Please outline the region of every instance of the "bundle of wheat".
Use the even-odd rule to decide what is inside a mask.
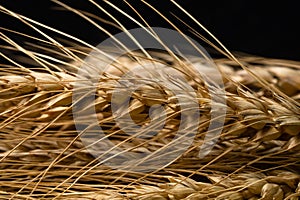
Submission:
[[[214,59],[223,80],[226,97],[226,102],[216,101],[226,113],[222,116],[212,116],[211,92],[203,77],[199,77],[193,73],[192,65],[203,65],[203,58],[178,56],[165,52],[132,52],[119,58],[102,74],[96,84],[93,103],[86,102],[79,105],[81,116],[79,124],[89,126],[91,135],[95,132],[93,128],[99,126],[112,143],[128,152],[154,154],[157,150],[169,147],[180,127],[182,114],[174,93],[156,82],[147,80],[146,84],[137,87],[130,98],[128,112],[132,121],[140,127],[133,135],[125,131],[114,117],[112,110],[113,93],[124,74],[142,63],[154,63],[180,72],[186,79],[188,84],[196,93],[195,100],[201,115],[197,116],[200,124],[192,125],[197,134],[191,138],[190,144],[183,154],[170,160],[167,165],[159,166],[153,172],[136,171],[125,168],[116,168],[106,165],[93,154],[93,145],[97,144],[97,136],[89,135],[95,143],[87,146],[82,143],[82,137],[87,131],[79,131],[74,121],[74,92],[78,89],[83,97],[87,88],[76,88],[77,77],[76,72],[86,61],[80,58],[95,48],[71,36],[54,29],[59,34],[81,44],[59,42],[43,32],[38,27],[51,28],[1,7],[1,11],[19,19],[39,32],[46,40],[14,32],[33,41],[27,46],[20,45],[2,32],[0,38],[8,44],[1,46],[2,50],[21,52],[31,59],[29,68],[24,66],[29,62],[23,57],[9,57],[13,54],[0,54],[9,64],[1,64],[0,73],[0,138],[0,196],[10,199],[171,199],[296,199],[300,197],[300,152],[300,81],[300,63],[296,62],[248,56],[236,58],[229,51],[218,49],[230,58]],[[222,134],[209,139],[217,143],[207,155],[199,158],[199,152],[206,141],[206,136],[210,132],[209,126],[212,121],[218,122],[223,117],[224,124],[220,130]],[[160,114],[161,109],[153,110],[155,104],[163,105],[167,118],[161,128],[159,117],[157,126],[150,126],[151,130],[158,132],[152,137],[134,137],[145,132],[143,128],[148,127]],[[181,78],[169,76],[167,78],[176,82],[183,91],[182,95],[188,99],[190,95],[180,83]],[[107,149],[100,154],[107,154],[109,159],[114,157],[115,149]],[[84,13],[57,2],[66,8],[88,19]],[[89,124],[90,117],[98,120],[96,124]],[[82,112],[94,108],[95,113],[85,112]],[[13,32],[2,28],[4,32]],[[131,125],[125,130],[132,130]],[[184,10],[174,2],[180,9]]]

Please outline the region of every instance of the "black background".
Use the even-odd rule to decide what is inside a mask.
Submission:
[[[188,11],[210,31],[230,50],[234,52],[244,52],[250,54],[261,56],[296,60],[300,60],[300,32],[299,27],[300,11],[296,1],[272,1],[268,4],[263,4],[262,1],[210,1],[206,2],[197,0],[179,0],[178,3]],[[66,32],[86,41],[92,44],[97,44],[108,37],[73,13],[67,11],[57,10],[58,5],[47,0],[0,0],[0,5],[27,16],[38,21]],[[173,21],[177,20],[169,13],[171,11],[181,18],[199,32],[205,33],[167,0],[163,0],[157,1],[148,1]],[[151,26],[170,27],[163,19],[156,14],[148,7],[136,0],[134,1],[129,1],[143,16],[149,22]],[[67,0],[63,2],[78,9],[88,11],[106,19],[110,19],[103,13],[86,1],[82,0],[75,1]],[[22,31],[27,28],[21,24],[16,20],[4,14],[0,14],[0,26],[17,30]],[[122,21],[122,22],[128,29],[138,27],[102,2],[98,1],[106,10]],[[130,14],[134,14],[127,5],[120,0],[111,2]],[[113,33],[117,33],[118,31],[107,26],[104,27]],[[184,26],[177,21],[176,25],[185,30],[188,30]],[[192,34],[188,34],[192,37],[195,38]],[[139,17],[135,16],[136,20]]]

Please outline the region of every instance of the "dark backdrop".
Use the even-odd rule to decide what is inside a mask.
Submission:
[[[300,33],[299,27],[300,13],[296,1],[272,1],[268,4],[262,4],[263,1],[210,1],[206,2],[198,0],[179,0],[178,2],[204,25],[232,51],[243,52],[261,56],[300,60],[300,41],[299,37]],[[93,44],[97,44],[106,38],[106,36],[77,16],[69,12],[55,9],[57,5],[47,0],[0,0],[0,4],[12,10],[74,35]],[[146,1],[151,3],[168,17],[175,19],[169,12],[171,10],[178,16],[197,30],[201,32],[199,27],[186,17],[167,0],[161,0],[159,1]],[[139,10],[151,26],[155,26],[170,27],[163,20],[150,9],[137,0],[133,1],[128,0],[132,5]],[[69,1],[64,2],[77,8],[88,11],[106,19],[110,19],[86,1]],[[0,26],[23,31],[24,27],[10,17],[0,13]],[[104,4],[100,3],[108,11],[113,14],[119,19],[129,28],[137,27]],[[132,13],[128,7],[121,0],[111,1],[128,13]],[[107,26],[108,29],[113,33],[118,31]],[[186,30],[182,24],[180,26]]]

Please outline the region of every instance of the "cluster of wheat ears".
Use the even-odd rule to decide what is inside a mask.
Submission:
[[[180,157],[176,157],[166,165],[149,172],[125,170],[113,168],[99,162],[82,142],[73,120],[72,109],[74,105],[72,98],[74,86],[73,82],[77,71],[90,51],[96,48],[79,39],[0,6],[0,11],[17,19],[38,33],[40,37],[30,35],[1,27],[0,38],[5,44],[1,46],[0,56],[6,61],[0,64],[0,199],[132,199],[171,200],[184,199],[188,200],[205,199],[231,199],[238,200],[247,199],[276,200],[287,199],[298,200],[300,195],[300,63],[291,61],[248,56],[236,57],[229,51],[212,35],[210,40],[204,38],[189,27],[192,33],[205,41],[222,54],[224,58],[215,58],[214,62],[222,75],[227,101],[222,105],[226,110],[221,133],[216,142],[210,153],[201,159],[198,154],[207,132],[210,122],[220,116],[212,116],[210,93],[203,80],[187,70],[185,76],[191,86],[196,92],[196,100],[199,105],[199,125],[191,146]],[[189,68],[193,64],[202,63],[202,58],[178,56],[167,52],[143,51],[130,53],[119,58],[111,68],[102,75],[95,93],[95,104],[87,103],[84,108],[94,105],[98,122],[95,126],[101,126],[107,136],[112,142],[126,151],[152,153],[159,149],[169,145],[179,128],[180,120],[180,110],[169,91],[156,83],[141,86],[131,97],[128,110],[133,121],[142,127],[150,123],[149,108],[156,103],[163,104],[168,116],[166,123],[156,135],[150,138],[134,137],[122,131],[112,116],[111,105],[112,90],[119,77],[142,60],[153,63],[159,63],[177,70]],[[84,18],[104,32],[97,20],[87,13],[73,8],[58,1],[54,2]],[[205,31],[209,32],[186,11],[175,2],[171,1],[183,14],[188,16]],[[181,31],[153,6],[143,2],[171,24],[176,31]],[[106,3],[135,23],[135,19],[128,15],[108,1]],[[140,18],[142,28],[147,27],[147,23],[134,7],[128,4]],[[113,24],[122,31],[126,31],[125,27],[111,15]],[[89,1],[99,10],[106,11],[93,1]],[[82,116],[82,124],[87,119],[92,116]],[[59,34],[59,39],[51,36],[51,33]],[[16,37],[24,39],[25,43],[15,40]]]

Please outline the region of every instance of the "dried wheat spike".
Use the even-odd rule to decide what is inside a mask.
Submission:
[[[181,119],[180,107],[172,91],[156,82],[149,81],[134,91],[130,99],[128,111],[135,124],[145,127],[158,115],[160,110],[153,110],[153,117],[148,114],[154,104],[162,104],[168,117],[164,125],[154,137],[133,137],[120,128],[112,113],[112,95],[121,77],[142,62],[156,64],[182,73],[187,83],[197,93],[194,100],[199,106],[199,123],[196,127],[196,134],[188,149],[179,157],[174,159],[167,165],[151,173],[117,169],[101,163],[93,155],[93,148],[83,144],[74,122],[73,109],[76,104],[73,99],[77,71],[84,63],[83,58],[94,48],[83,41],[0,7],[2,12],[17,18],[36,30],[47,40],[4,29],[0,36],[7,44],[0,47],[5,51],[0,54],[7,62],[0,65],[0,197],[6,199],[139,199],[148,200],[243,199],[288,199],[297,200],[300,195],[300,81],[300,63],[296,62],[249,56],[234,57],[226,48],[221,49],[211,44],[228,58],[213,59],[222,76],[226,95],[226,102],[216,101],[226,112],[220,137],[212,138],[207,142],[217,141],[210,153],[201,159],[199,153],[209,131],[210,121],[218,122],[220,116],[212,116],[211,92],[203,77],[193,74],[193,65],[200,65],[210,73],[209,69],[205,67],[203,59],[195,56],[176,56],[167,51],[132,52],[119,58],[103,73],[95,83],[95,101],[80,104],[81,116],[80,125],[87,125],[92,117],[98,120],[92,127],[100,126],[110,141],[129,152],[142,153],[151,153],[170,144],[180,127]],[[68,41],[56,40],[47,33],[40,30],[40,26],[58,33]],[[180,86],[186,98],[192,97],[181,84],[181,79],[170,73],[168,77]],[[20,45],[10,37],[9,32],[31,40],[24,45]],[[87,18],[86,13],[77,11],[60,2],[54,1],[65,8]],[[95,113],[86,114],[84,111],[94,107]],[[14,56],[13,52],[23,52],[22,56]],[[84,95],[87,87],[78,89]],[[113,154],[113,149],[102,153]],[[116,6],[107,1],[112,8]],[[173,3],[184,11],[177,3]],[[148,5],[156,12],[155,8]]]

